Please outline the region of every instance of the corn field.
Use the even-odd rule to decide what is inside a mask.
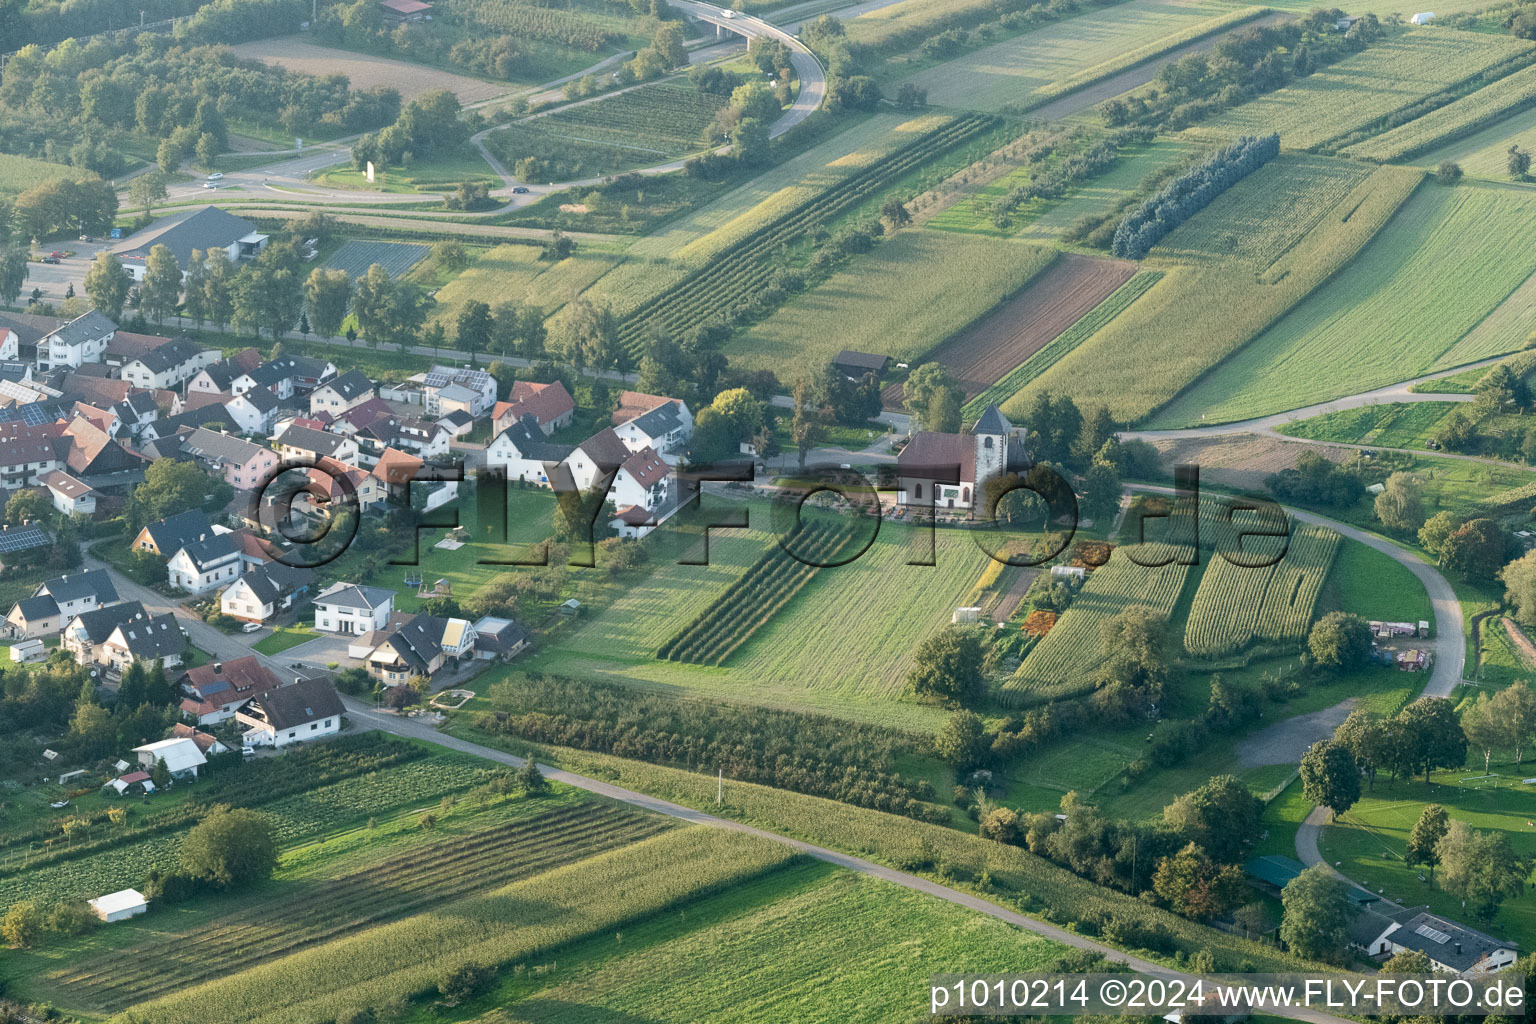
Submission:
[[[1311,624],[1315,606],[1341,540],[1336,532],[1316,527],[1303,527],[1293,532],[1285,556],[1273,565],[1260,568],[1243,567],[1218,556],[1208,566],[1194,596],[1185,631],[1184,645],[1191,654],[1209,656],[1232,653],[1256,640],[1287,641],[1302,640]]]

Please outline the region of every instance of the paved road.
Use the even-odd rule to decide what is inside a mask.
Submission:
[[[1074,948],[1102,953],[1108,960],[1124,964],[1138,973],[1166,978],[1191,977],[1160,965],[1122,952],[1091,939],[918,876],[869,861],[570,772],[540,763],[539,770],[550,780],[683,821],[728,830],[783,844],[811,857],[924,894],[1000,920],[1023,930]],[[350,718],[359,725],[401,736],[425,740],[512,767],[522,766],[524,758],[442,733],[424,722],[376,711],[370,705],[351,697],[343,697]],[[1346,1020],[1326,1013],[1294,1012],[1292,1017],[1321,1024],[1347,1024]],[[923,978],[914,978],[914,985],[926,983]]]

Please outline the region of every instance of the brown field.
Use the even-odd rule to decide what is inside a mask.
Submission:
[[[1175,440],[1151,437],[1147,438],[1161,453],[1166,467],[1181,464],[1199,465],[1201,482],[1241,489],[1259,489],[1268,476],[1283,469],[1294,468],[1298,456],[1304,451],[1311,450],[1338,463],[1357,457],[1356,449],[1291,441],[1273,436],[1244,433]]]
[[[397,89],[406,102],[434,89],[446,89],[454,93],[463,105],[504,95],[509,90],[507,86],[397,60],[312,44],[297,35],[238,44],[231,48],[242,58],[254,59],[299,73],[314,75],[343,74],[354,88],[363,90],[385,85]]]
[[[1066,253],[1023,290],[970,327],[958,333],[912,364],[936,361],[945,366],[963,388],[967,400],[991,386],[1084,315],[1134,274],[1138,265],[1134,262],[1096,258]],[[886,407],[901,408],[901,384],[893,384],[882,393]]]

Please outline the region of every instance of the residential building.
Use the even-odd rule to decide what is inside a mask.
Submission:
[[[195,744],[205,757],[229,752],[229,748],[214,735],[200,730],[191,725],[181,722],[176,722],[172,728],[172,738],[184,738],[189,739]]]
[[[338,582],[329,587],[314,599],[315,617],[315,629],[322,632],[359,635],[384,629],[393,609],[394,592],[381,588]]]
[[[434,422],[450,434],[450,440],[465,437],[474,432],[474,420],[469,413],[459,410],[450,412],[440,417]]]
[[[374,384],[357,370],[350,370],[316,387],[309,395],[309,410],[312,415],[325,411],[334,417],[375,397]]]
[[[263,446],[232,435],[199,427],[194,429],[181,443],[180,452],[190,456],[207,471],[219,476],[239,491],[256,488],[268,482],[278,469],[279,459],[276,453]]]
[[[95,514],[97,501],[97,491],[62,470],[53,470],[40,476],[39,481],[48,491],[54,508],[60,513],[67,516],[91,516]]]
[[[162,760],[173,779],[182,780],[196,777],[199,768],[207,763],[204,753],[190,737],[174,737],[132,748],[141,767],[151,771]]]
[[[181,666],[188,643],[186,637],[174,616],[170,614],[155,616],[146,612],[144,619],[119,624],[101,645],[98,652],[99,661],[114,672],[121,673],[135,660],[158,661],[166,668]]]
[[[253,388],[261,387],[271,391],[282,401],[288,401],[297,394],[308,394],[322,382],[337,375],[337,367],[328,361],[305,356],[284,354],[268,362],[244,371],[230,382],[230,390],[236,397]]]
[[[639,506],[647,510],[655,510],[663,504],[670,489],[671,466],[657,453],[648,447],[632,453],[619,438],[614,428],[608,428],[584,442],[563,463],[572,485],[581,492],[588,492],[607,474],[613,474],[606,497],[617,507]]]
[[[64,576],[41,583],[31,597],[17,603],[6,618],[15,636],[27,637],[46,635],[57,632],[75,616],[117,603],[119,596],[106,570],[93,570]]]
[[[86,363],[102,363],[109,342],[117,331],[117,325],[97,311],[92,310],[52,330],[37,343],[37,362],[39,369],[44,371],[60,367],[78,367]]]
[[[174,554],[188,543],[215,530],[206,514],[199,509],[193,509],[151,523],[142,528],[131,544],[132,550],[145,551],[167,558]]]
[[[132,451],[85,419],[77,417],[64,428],[63,434],[68,446],[59,468],[67,468],[74,475],[86,481],[101,480],[121,474],[135,473],[143,470],[149,460]],[[120,482],[129,483],[137,480],[123,480],[119,477]]]
[[[66,622],[61,634],[61,646],[73,656],[77,664],[84,666],[106,663],[101,648],[120,625],[147,618],[141,602],[130,601],[99,608],[76,615]]]
[[[183,714],[194,719],[198,725],[214,725],[232,718],[239,709],[249,701],[285,685],[283,680],[264,665],[255,654],[225,662],[215,662],[188,670],[176,682],[182,697],[179,707]]]
[[[1519,945],[1507,939],[1496,938],[1431,913],[1428,907],[1401,908],[1387,903],[1382,911],[1370,906],[1359,913],[1350,927],[1350,943],[1374,958],[1383,958],[1402,952],[1423,953],[1437,972],[1466,976],[1486,975],[1503,969],[1514,963],[1519,953]]]
[[[274,393],[264,388],[251,389],[224,402],[224,408],[241,432],[252,435],[269,436],[274,428],[281,403]]]
[[[678,414],[687,425],[687,430],[691,436],[693,418],[685,403],[681,400],[664,396],[632,391],[622,391],[617,407],[611,418],[611,424],[617,426],[635,419],[669,402],[675,402],[679,405]]]
[[[486,463],[488,467],[504,469],[507,481],[520,481],[549,487],[553,468],[567,459],[576,450],[571,447],[549,443],[537,420],[530,416],[526,416],[502,429],[487,448]]]
[[[424,413],[433,417],[456,411],[463,411],[475,418],[488,414],[496,403],[496,381],[490,374],[482,370],[470,368],[457,369],[444,366],[435,366],[424,377],[422,384],[422,397]]]
[[[263,622],[292,607],[296,599],[307,593],[313,582],[313,570],[273,561],[261,566],[248,569],[233,583],[226,588],[220,598],[221,612],[242,621]]]
[[[193,250],[223,249],[232,261],[257,256],[269,238],[259,232],[251,222],[215,207],[202,207],[165,216],[121,242],[112,249],[136,282],[142,282],[150,250],[157,245],[166,245],[175,257],[184,275],[189,267]]]
[[[327,737],[340,731],[344,707],[339,696],[329,682],[321,679],[306,679],[268,692],[253,699],[236,713],[236,719],[248,729],[243,735],[244,741],[253,746],[268,746],[280,749],[292,744]]]
[[[487,615],[480,618],[472,625],[475,633],[475,657],[481,659],[512,658],[526,648],[529,638],[526,629],[512,619]]]
[[[359,449],[355,439],[330,432],[297,425],[290,425],[273,443],[284,463],[314,463],[323,458],[329,458],[347,465],[356,465],[359,457]]]
[[[435,467],[426,467],[420,457],[388,447],[380,456],[370,474],[382,483],[390,500],[400,505],[410,505],[422,511],[430,511],[456,499],[459,480],[439,478],[453,472],[449,471],[439,474]]]
[[[514,381],[507,401],[495,403],[493,411],[493,431],[499,435],[526,416],[531,416],[546,436],[569,425],[574,415],[574,401],[560,381],[544,384],[528,381]]]
[[[242,545],[233,532],[209,532],[187,543],[167,561],[167,574],[171,586],[188,593],[199,595],[230,584],[241,575],[245,564],[242,555]]]
[[[204,348],[188,338],[183,337],[166,342],[123,364],[121,377],[136,386],[148,389],[167,389],[174,388],[189,380],[205,368],[219,361],[218,350]]]
[[[30,426],[20,423],[0,424],[0,485],[9,490],[37,485],[43,475],[61,468],[60,450],[68,447],[66,442],[61,441],[62,427],[57,424]]]
[[[370,675],[384,685],[403,685],[416,676],[431,677],[451,659],[473,657],[476,638],[474,626],[467,619],[441,617],[420,613],[400,625],[386,632],[364,661]]]
[[[692,420],[681,401],[669,400],[635,418],[613,427],[614,432],[630,451],[635,452],[650,449],[660,454],[671,464],[677,463],[692,434]]]

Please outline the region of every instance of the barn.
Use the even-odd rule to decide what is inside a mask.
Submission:
[[[147,912],[147,898],[135,889],[126,889],[89,900],[88,904],[101,920],[109,923],[123,920]]]

